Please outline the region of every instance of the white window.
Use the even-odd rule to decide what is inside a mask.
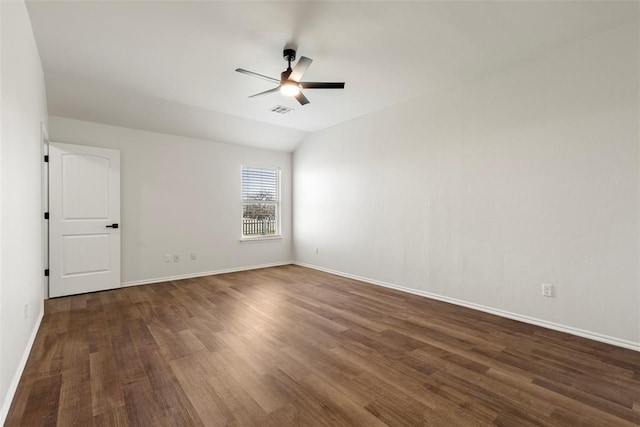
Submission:
[[[242,188],[241,192],[242,202],[242,238],[255,238],[280,237],[280,168],[255,167],[242,165]]]

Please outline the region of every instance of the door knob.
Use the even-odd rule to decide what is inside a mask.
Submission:
[[[105,226],[108,228],[112,228],[116,229],[119,228],[119,224],[115,223],[111,225],[110,225]]]

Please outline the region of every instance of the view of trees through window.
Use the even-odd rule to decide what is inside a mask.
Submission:
[[[279,169],[268,169],[253,167],[243,166],[242,171],[242,198],[243,204],[242,227],[242,237],[255,237],[273,235],[279,235],[278,223],[279,207]]]

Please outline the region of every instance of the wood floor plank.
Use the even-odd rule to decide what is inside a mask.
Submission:
[[[125,405],[124,399],[118,379],[117,372],[117,368],[114,357],[110,352],[104,351],[89,354],[91,396],[92,410],[92,415],[94,416]]]
[[[250,365],[243,360],[238,358],[233,351],[228,350],[214,353],[214,363],[218,364],[221,369],[229,373],[237,383],[242,384],[244,391],[267,413],[272,412],[282,407],[287,403],[286,399],[276,388],[272,387],[263,380],[263,376],[253,370]]]
[[[278,267],[160,283],[45,301],[45,314],[6,421],[6,426],[76,425],[87,426],[383,426],[482,426],[491,425],[514,426],[640,426],[640,353],[425,298],[296,266]]]
[[[21,426],[25,425],[32,426],[46,426],[55,425],[58,414],[58,403],[60,395],[60,388],[62,381],[62,374],[39,378],[35,380],[30,388],[24,392],[26,400],[23,412],[19,420],[8,419],[5,424],[7,426]]]
[[[81,364],[74,368],[69,368],[64,371],[61,376],[62,379],[59,390],[59,396],[57,422],[60,425],[82,425],[90,422],[92,416],[93,398],[91,388],[88,359],[87,362]]]
[[[207,379],[212,372],[206,369],[205,365],[199,359],[199,357],[208,358],[208,354],[199,353],[198,354],[170,362],[171,369],[175,375],[179,384],[184,390],[187,397],[192,404],[195,412],[204,426],[228,425],[233,419],[233,415],[222,399],[211,385]]]
[[[121,406],[117,407],[114,407],[93,417],[92,423],[86,423],[98,427],[125,427],[129,425],[127,418],[126,406]]]

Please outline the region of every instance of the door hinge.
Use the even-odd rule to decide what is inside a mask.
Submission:
[[[49,275],[49,269],[45,269],[44,272],[44,276],[48,277]]]
[[[48,155],[44,155],[44,162],[49,162],[49,157]]]
[[[49,212],[45,212],[44,215],[44,219],[48,220],[49,218]]]

